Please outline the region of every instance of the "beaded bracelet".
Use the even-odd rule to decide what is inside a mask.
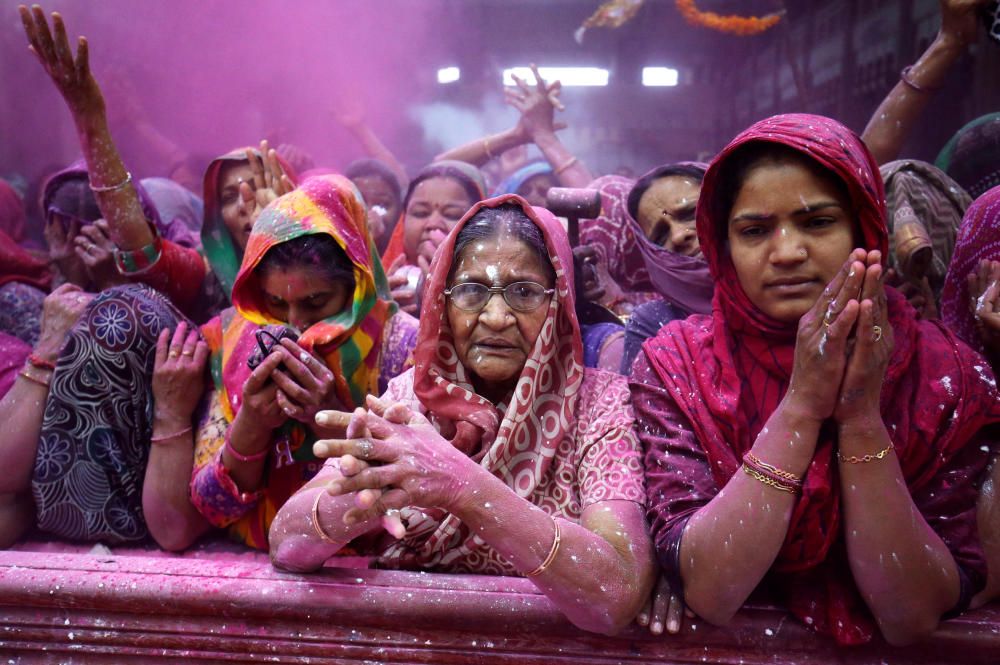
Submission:
[[[96,186],[91,182],[88,183],[92,191],[96,193],[106,193],[119,190],[129,185],[132,181],[132,176],[131,172],[127,171],[125,180],[118,184],[111,186]]]
[[[28,358],[28,362],[33,366],[40,369],[51,371],[55,371],[55,363],[51,361],[42,358],[34,353],[31,353]]]
[[[559,520],[553,517],[554,533],[554,537],[551,549],[543,562],[536,568],[530,572],[526,573],[526,577],[534,577],[541,574],[551,565],[555,558],[556,554],[561,542],[561,530],[559,524]]]
[[[894,444],[890,442],[887,447],[873,454],[867,454],[861,457],[853,456],[844,456],[838,449],[837,453],[837,457],[839,461],[852,464],[867,463],[877,460],[884,459],[890,452],[894,450]]]

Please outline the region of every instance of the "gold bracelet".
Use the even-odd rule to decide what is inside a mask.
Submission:
[[[844,456],[838,449],[837,453],[837,457],[839,461],[852,464],[867,463],[885,458],[890,452],[894,450],[894,445],[891,441],[887,447],[874,454],[867,454],[861,457],[853,456]]]
[[[744,463],[742,467],[745,473],[763,484],[778,490],[792,494],[797,494],[796,488],[783,484],[774,479],[767,476],[753,469]]]
[[[800,482],[802,478],[792,473],[780,469],[759,459],[752,452],[748,451],[745,456],[751,463],[760,467],[781,478],[796,482]]]
[[[25,367],[18,375],[23,378],[38,385],[40,385],[46,388],[50,388],[50,382],[45,380],[31,375]]]
[[[320,488],[320,492],[317,492],[316,497],[313,502],[311,512],[311,521],[314,532],[325,542],[330,544],[339,546],[341,544],[329,536],[323,529],[320,523],[318,511],[319,507],[319,501],[326,492],[325,488]]]
[[[526,577],[534,577],[541,574],[551,565],[554,560],[561,541],[561,532],[558,519],[553,517],[554,533],[554,537],[551,549],[543,562],[536,568],[530,572],[526,573]]]
[[[131,172],[127,171],[125,180],[115,185],[109,186],[96,186],[91,182],[89,182],[90,189],[95,193],[106,193],[116,191],[124,188],[132,182],[132,176]]]
[[[552,173],[557,176],[564,172],[572,166],[578,161],[576,156],[573,156],[561,165],[554,169]]]
[[[483,147],[488,159],[496,159],[495,155],[493,155],[490,149],[490,144],[488,138],[483,138]]]

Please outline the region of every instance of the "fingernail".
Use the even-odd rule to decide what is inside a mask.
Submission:
[[[658,621],[653,623],[651,630],[653,633],[658,634],[662,633],[663,629],[663,624]]]
[[[353,515],[348,513],[344,515],[343,520],[345,524],[349,525],[353,524],[357,522],[357,518]]]
[[[325,412],[318,412],[315,417],[316,423],[323,425],[329,424],[329,419]]]
[[[675,632],[679,630],[679,621],[673,619],[668,622],[668,630],[671,632]]]
[[[648,615],[644,614],[639,614],[637,618],[637,620],[639,624],[644,626],[648,624],[649,619]]]
[[[332,482],[327,486],[327,490],[329,494],[334,495],[339,495],[342,491],[342,485],[338,482]]]

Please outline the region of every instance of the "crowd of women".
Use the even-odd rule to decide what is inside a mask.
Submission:
[[[61,16],[19,8],[31,50],[63,97],[77,129],[83,158],[45,180],[40,198],[47,247],[35,252],[24,244],[25,206],[13,188],[0,182],[0,420],[7,428],[0,449],[11,473],[0,478],[0,546],[32,535],[113,545],[149,541],[176,551],[218,534],[267,552],[277,568],[308,573],[339,554],[361,555],[380,567],[527,576],[574,624],[610,634],[635,620],[657,634],[680,631],[685,613],[724,625],[751,596],[785,605],[801,621],[842,644],[911,642],[1000,592],[1000,512],[991,460],[1000,450],[1000,402],[994,378],[1000,354],[1000,116],[984,117],[961,129],[935,164],[894,158],[922,108],[975,34],[974,4],[945,0],[940,35],[887,96],[862,138],[831,118],[793,113],[761,120],[738,135],[710,161],[666,164],[637,179],[592,175],[556,136],[559,83],[517,81],[505,94],[521,115],[516,127],[446,152],[411,178],[369,131],[372,156],[343,170],[298,169],[267,142],[223,154],[206,165],[200,198],[169,177],[135,179],[115,147],[84,37],[73,50]],[[565,224],[545,207],[552,186],[597,189],[602,203],[599,217],[579,221],[580,246],[572,248]],[[545,159],[524,164],[522,147],[530,142]]]

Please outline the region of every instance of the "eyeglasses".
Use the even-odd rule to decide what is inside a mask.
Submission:
[[[545,300],[555,292],[554,288],[547,289],[539,283],[527,281],[513,282],[505,287],[497,286],[490,287],[480,283],[472,282],[458,284],[443,292],[457,308],[469,312],[477,312],[483,309],[494,293],[502,293],[505,301],[509,307],[517,311],[526,312],[533,311],[543,304]]]

